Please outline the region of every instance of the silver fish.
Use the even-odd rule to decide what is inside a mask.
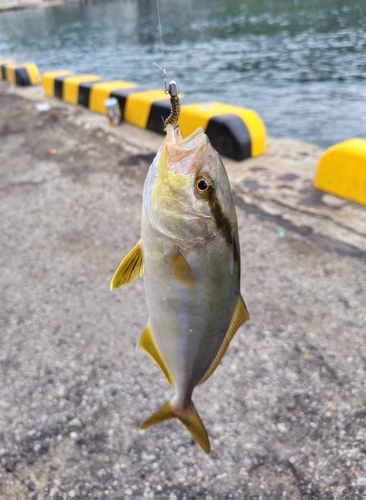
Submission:
[[[167,134],[149,170],[144,186],[141,231],[141,239],[120,264],[111,282],[111,289],[115,289],[143,275],[149,316],[148,323],[139,340],[138,347],[146,351],[158,364],[175,391],[174,397],[141,425],[142,429],[172,418],[179,418],[206,453],[210,452],[210,444],[207,432],[192,401],[192,394],[195,387],[209,378],[218,365],[236,331],[250,317],[240,293],[240,253],[235,206],[226,171],[219,155],[212,147],[204,130],[200,128],[183,140],[179,127],[167,124]]]

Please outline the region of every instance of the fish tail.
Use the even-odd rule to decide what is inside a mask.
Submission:
[[[192,401],[190,403],[188,407],[183,409],[177,407],[174,403],[174,398],[143,422],[140,428],[145,429],[152,426],[173,418],[178,418],[189,431],[193,437],[206,453],[209,453],[211,448],[207,432],[201,419]]]

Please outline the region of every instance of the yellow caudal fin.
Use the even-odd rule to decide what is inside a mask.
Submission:
[[[143,259],[141,245],[141,239],[135,246],[127,255],[122,261],[118,267],[111,281],[110,288],[112,290],[129,283],[135,279],[143,275]]]
[[[231,341],[239,327],[250,318],[248,311],[244,302],[243,298],[239,295],[233,315],[228,329],[219,350],[209,368],[202,378],[199,383],[200,384],[207,380],[212,374],[216,369],[225,353]]]
[[[207,432],[201,419],[192,401],[190,403],[189,407],[184,409],[178,409],[174,404],[174,398],[142,423],[140,429],[145,429],[153,425],[155,425],[170,419],[175,418],[179,419],[190,432],[193,437],[206,453],[209,453],[211,448]]]

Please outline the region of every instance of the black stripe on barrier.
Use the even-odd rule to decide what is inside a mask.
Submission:
[[[162,134],[164,134],[164,120],[169,116],[171,109],[170,100],[160,100],[152,103],[147,123],[146,128],[155,132]]]
[[[89,108],[90,94],[91,89],[95,84],[99,83],[104,82],[101,80],[97,80],[99,81],[83,82],[79,84],[78,95],[78,104],[82,105]]]
[[[20,67],[15,69],[15,74],[16,84],[23,86],[27,86],[31,84],[29,76],[27,71],[25,67]]]
[[[5,63],[1,65],[1,69],[2,79],[6,80],[6,63]]]
[[[205,132],[208,136],[212,145],[218,153],[234,160],[240,161],[251,157],[252,153],[252,148],[251,139],[248,128],[241,118],[233,114],[216,115],[210,119]]]
[[[170,114],[171,110],[171,106],[170,99],[156,101],[152,103],[146,127],[148,129],[161,134],[165,134],[164,129],[164,121]],[[191,104],[198,101],[191,98],[186,98],[184,97],[180,99],[180,105]]]
[[[121,89],[115,90],[111,92],[110,97],[113,97],[117,98],[119,104],[122,120],[124,117],[124,113],[127,100],[128,96],[131,94],[138,92],[138,88],[128,88],[124,89]]]
[[[54,78],[54,96],[62,99],[63,97],[63,83],[65,79],[73,75],[68,74],[66,75],[58,76]]]

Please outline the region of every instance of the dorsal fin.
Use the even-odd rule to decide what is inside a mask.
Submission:
[[[249,314],[245,304],[243,298],[239,295],[233,315],[228,329],[219,350],[209,368],[202,378],[199,383],[200,384],[207,380],[212,374],[215,370],[219,364],[227,349],[233,337],[238,329],[243,323],[249,319]]]
[[[138,242],[122,261],[118,267],[111,281],[110,288],[112,290],[129,283],[135,279],[143,275],[143,259],[141,245],[141,239]]]
[[[164,358],[157,344],[153,333],[148,322],[148,324],[143,331],[139,340],[137,347],[143,350],[149,354],[162,370],[171,385],[175,386],[174,378],[166,363]]]

